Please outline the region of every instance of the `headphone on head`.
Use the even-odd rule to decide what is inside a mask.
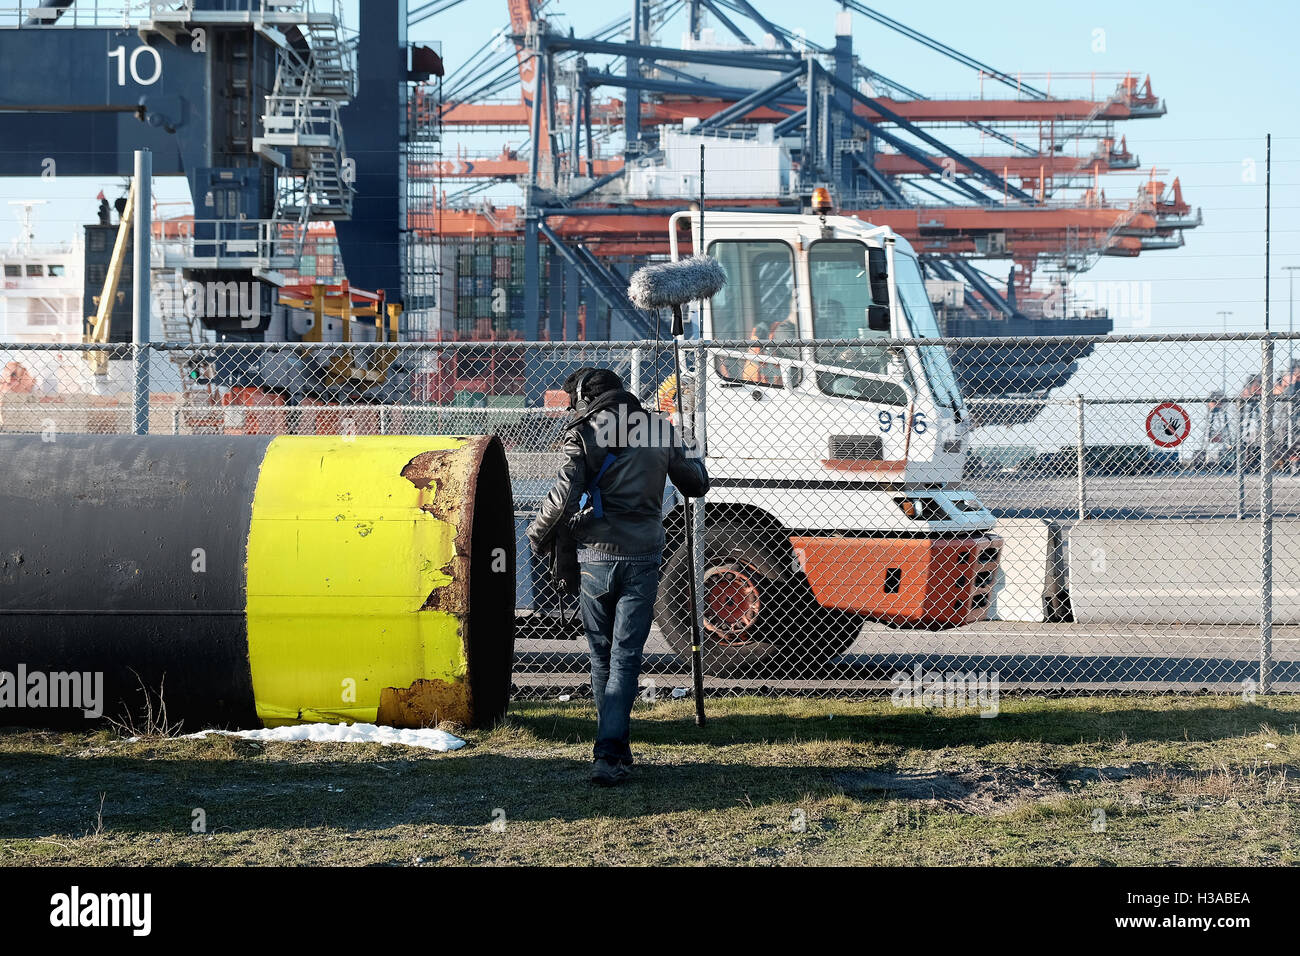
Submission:
[[[581,374],[575,384],[575,410],[581,412],[590,400],[584,393],[584,387],[597,370],[593,369],[588,369]]]

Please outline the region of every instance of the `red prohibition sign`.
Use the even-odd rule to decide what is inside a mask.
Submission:
[[[1172,402],[1165,402],[1155,407],[1146,419],[1146,431],[1153,444],[1163,448],[1174,448],[1181,444],[1187,437],[1190,432],[1190,416],[1181,406]]]

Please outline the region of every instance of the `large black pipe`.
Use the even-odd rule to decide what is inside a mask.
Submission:
[[[449,719],[471,725],[491,724],[506,710],[513,648],[513,597],[515,544],[508,468],[498,439],[433,436],[57,436],[53,442],[34,436],[0,436],[0,724],[81,728],[89,718],[140,717],[165,702],[168,718],[189,727],[253,727],[306,720],[377,722],[418,727]],[[81,699],[51,699],[57,681],[83,682]],[[103,695],[89,702],[98,681]]]
[[[144,690],[163,693],[173,712],[208,726],[257,726],[246,642],[244,564],[253,497],[270,436],[187,439],[156,437],[59,435],[53,443],[22,436],[0,435],[0,456],[5,477],[0,486],[0,633],[0,671],[101,673],[106,683],[105,712],[144,711]],[[44,713],[12,706],[0,709],[0,723],[73,727],[85,723],[79,708],[47,708]]]

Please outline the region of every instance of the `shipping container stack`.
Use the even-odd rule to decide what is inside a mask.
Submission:
[[[297,269],[284,269],[284,274],[290,283],[303,282],[318,282],[322,284],[336,284],[344,280],[341,259],[338,254],[337,240],[330,222],[328,229],[310,229],[302,239],[301,252]],[[291,233],[283,235],[286,243],[293,240]]]
[[[458,245],[455,257],[455,281],[444,286],[455,290],[455,338],[462,340],[491,340],[536,338],[537,330],[526,330],[524,324],[524,242],[520,240],[481,239]],[[546,287],[552,260],[551,250],[544,246],[539,251],[539,287]]]
[[[445,259],[454,275],[443,277],[442,288],[447,294],[440,306],[450,320],[447,337],[460,341],[491,341],[536,339],[538,331],[525,329],[524,241],[493,238],[451,245]],[[444,356],[443,368],[451,387],[444,390],[456,405],[491,405],[522,402],[522,361],[517,351],[485,345],[482,349],[457,350]],[[539,288],[546,288],[552,263],[551,249],[539,249]]]

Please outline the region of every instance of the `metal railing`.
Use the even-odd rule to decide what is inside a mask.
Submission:
[[[296,268],[298,263],[296,250],[300,247],[307,228],[303,223],[281,219],[259,220],[198,219],[191,221],[164,222],[165,232],[155,237],[151,245],[152,268],[160,270],[185,269],[249,269],[260,273]]]

